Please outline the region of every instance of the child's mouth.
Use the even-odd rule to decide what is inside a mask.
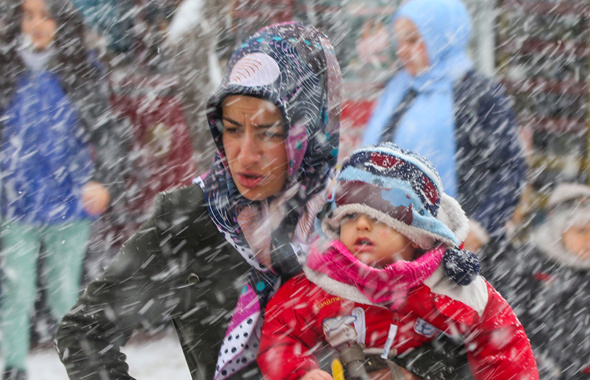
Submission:
[[[362,237],[360,237],[355,241],[354,246],[356,251],[359,252],[367,251],[372,249],[374,245],[370,239]]]

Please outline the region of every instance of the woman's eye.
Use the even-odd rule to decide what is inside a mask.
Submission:
[[[236,127],[224,127],[223,133],[229,135],[235,135],[239,133],[240,129]]]
[[[277,131],[265,131],[262,133],[262,137],[266,140],[284,140],[286,137],[284,133]]]
[[[282,126],[278,125],[279,126],[275,125],[270,128],[260,130],[259,136],[260,136],[262,140],[267,141],[281,141],[285,140],[287,136],[284,132]]]

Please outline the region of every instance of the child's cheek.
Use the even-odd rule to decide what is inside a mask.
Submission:
[[[385,241],[385,239],[390,240],[391,240],[391,235],[388,230],[382,229],[380,231],[379,229],[377,236],[380,241]]]

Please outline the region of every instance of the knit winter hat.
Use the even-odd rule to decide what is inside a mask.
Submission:
[[[332,197],[326,209],[321,226],[322,232],[332,239],[338,235],[341,221],[346,216],[352,214],[366,214],[393,228],[403,234],[423,249],[430,249],[438,242],[443,243],[448,247],[458,247],[468,234],[468,221],[462,209],[456,201],[444,193],[441,180],[436,170],[428,160],[418,154],[404,150],[391,143],[383,143],[376,146],[367,146],[355,151],[342,165]]]

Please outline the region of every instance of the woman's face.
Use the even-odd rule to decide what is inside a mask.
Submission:
[[[566,230],[562,237],[563,243],[566,249],[584,259],[590,259],[590,222],[587,222],[584,224],[575,225]]]
[[[284,130],[282,115],[278,107],[269,101],[253,97],[240,95],[231,95],[225,99],[222,105],[222,118],[224,129],[222,135],[222,141],[232,178],[241,194],[249,200],[262,200],[274,195],[283,189],[287,178],[288,161],[285,145],[286,134]]]
[[[21,25],[22,33],[29,37],[32,42],[34,47],[39,50],[43,50],[47,48],[52,41],[54,40],[57,29],[57,25],[54,19],[50,17],[49,13],[47,11],[45,2],[42,0],[24,0],[22,5],[23,9],[23,15]]]
[[[394,23],[394,37],[397,43],[397,48],[396,53],[408,73],[413,76],[418,76],[424,72],[429,66],[429,62],[428,53],[424,41],[414,23],[410,20],[406,18],[399,18]]]

